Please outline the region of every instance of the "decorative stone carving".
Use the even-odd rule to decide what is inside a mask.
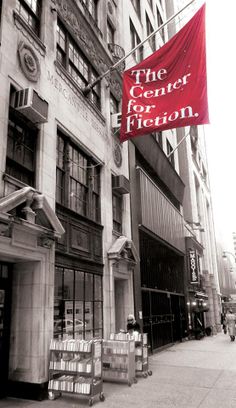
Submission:
[[[38,58],[31,46],[28,45],[22,41],[21,41],[18,46],[18,55],[21,68],[23,72],[27,79],[33,82],[37,82],[40,76],[40,66]]]
[[[42,246],[46,248],[51,248],[54,243],[54,239],[50,236],[42,235],[39,240],[39,245]]]
[[[113,155],[114,161],[117,167],[121,167],[122,161],[122,156],[121,149],[118,143],[115,143],[113,149]]]
[[[110,1],[108,1],[108,10],[110,14],[113,14],[113,9],[112,5]]]

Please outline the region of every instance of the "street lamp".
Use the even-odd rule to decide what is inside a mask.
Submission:
[[[226,251],[223,251],[222,257],[225,259],[227,258],[227,254],[231,255],[234,259],[235,264],[236,262],[236,258],[234,254],[230,252]]]

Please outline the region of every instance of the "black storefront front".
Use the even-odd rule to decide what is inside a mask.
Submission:
[[[143,331],[148,333],[149,340],[151,351],[156,351],[154,350],[180,340],[187,336],[187,323],[186,304],[184,292],[184,256],[179,254],[175,251],[140,230],[140,256],[142,305],[143,315]]]

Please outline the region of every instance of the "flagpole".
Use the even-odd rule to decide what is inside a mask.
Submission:
[[[179,142],[175,147],[167,156],[168,160],[169,159],[171,155],[175,152],[183,141],[190,135],[190,130]]]
[[[107,75],[113,70],[117,68],[124,60],[132,54],[147,41],[164,27],[193,3],[196,0],[192,0],[180,10],[168,19],[161,25],[155,30],[151,33],[142,41],[117,62],[112,66],[105,72],[96,78],[96,80],[86,86],[83,90],[84,95],[87,95],[94,86]]]

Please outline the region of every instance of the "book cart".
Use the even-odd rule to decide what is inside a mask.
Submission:
[[[148,376],[148,375],[152,375],[152,371],[150,369],[149,371],[148,356],[148,355],[147,333],[140,334],[139,332],[138,336],[135,336],[135,369],[136,375],[141,375],[145,378],[149,377]]]
[[[124,340],[119,338],[119,334],[115,335],[111,335],[112,339],[103,341],[103,377],[104,381],[115,382],[125,382],[130,386],[137,381],[135,377],[135,345],[134,340]]]
[[[89,402],[89,406],[93,405],[94,397],[99,394],[99,399],[104,402],[105,398],[103,391],[102,364],[102,339],[88,341],[71,339],[69,340],[55,340],[51,340],[50,349],[49,379],[48,390],[48,399],[53,400],[61,395],[61,393],[71,393],[79,395],[77,396],[87,398]]]

